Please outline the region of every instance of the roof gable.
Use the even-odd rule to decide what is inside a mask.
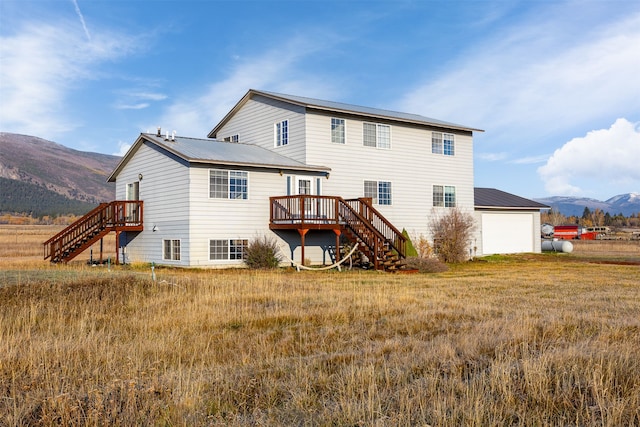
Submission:
[[[108,181],[113,182],[118,174],[144,142],[150,144],[160,152],[190,164],[221,165],[227,166],[261,168],[295,171],[318,172],[327,172],[331,170],[329,167],[308,165],[256,145],[249,144],[225,142],[209,139],[202,139],[176,136],[170,140],[154,134],[141,134],[134,144],[109,176]]]
[[[483,132],[483,130],[462,125],[426,117],[420,115],[368,107],[304,97],[250,89],[243,97],[217,125],[213,129],[208,135],[210,138],[215,137],[220,128],[253,96],[258,95],[311,109],[347,114],[358,115],[373,119],[383,119],[408,123],[422,125],[472,132],[474,131]]]
[[[474,190],[474,204],[476,208],[501,208],[530,209],[538,210],[543,209],[548,209],[549,206],[516,195],[492,188],[476,188]]]

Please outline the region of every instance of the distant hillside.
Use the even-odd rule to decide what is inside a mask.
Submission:
[[[587,207],[592,211],[599,209],[606,213],[607,212],[611,215],[615,215],[621,213],[626,217],[640,213],[640,193],[629,193],[615,196],[605,201],[600,201],[595,199],[558,196],[533,199],[539,202],[549,205],[554,210],[568,216],[582,216],[585,207]]]
[[[0,178],[0,185],[2,197],[0,197],[0,212],[11,213],[25,213],[30,215],[35,218],[40,218],[44,216],[57,216],[61,214],[67,214],[82,215],[95,207],[97,205],[86,202],[70,199],[50,190],[40,186],[15,180],[11,180],[6,178]]]
[[[53,142],[31,136],[0,132],[0,178],[4,178],[0,187],[0,212],[32,212],[33,216],[40,216],[37,212],[46,212],[45,215],[74,214],[86,212],[98,203],[113,200],[115,196],[115,184],[105,182],[109,174],[119,162],[121,157],[74,150]]]

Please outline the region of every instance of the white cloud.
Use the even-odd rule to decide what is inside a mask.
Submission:
[[[640,107],[640,80],[636,77],[640,66],[640,14],[636,13],[620,21],[601,19],[597,22],[591,17],[581,17],[575,2],[559,6],[541,3],[549,8],[543,20],[537,15],[527,21],[515,22],[512,27],[490,39],[470,47],[470,51],[456,58],[445,68],[446,72],[409,91],[400,103],[399,109],[419,113],[486,129],[492,143],[497,145],[505,143],[533,144],[567,126],[584,125],[604,115],[637,111]],[[566,15],[571,15],[573,19],[567,22]]]
[[[324,47],[315,44],[314,38],[294,37],[283,45],[277,43],[278,47],[253,58],[236,60],[229,76],[223,80],[212,84],[199,96],[178,100],[165,111],[159,124],[164,128],[180,129],[180,135],[190,135],[204,138],[208,133],[241,98],[248,89],[268,90],[277,92],[315,97],[330,97],[336,94],[334,88],[320,77],[306,72],[299,72],[296,68],[305,57],[312,55]]]
[[[119,104],[115,106],[116,109],[131,110],[138,110],[148,108],[150,104],[148,103],[139,103],[137,104]]]
[[[546,154],[542,154],[544,155],[539,155],[529,156],[518,158],[510,161],[510,163],[517,164],[534,164],[543,163],[547,161],[550,155]]]
[[[509,155],[505,152],[501,152],[497,153],[476,153],[476,157],[481,160],[492,162],[496,161],[500,161],[506,159]]]
[[[124,141],[118,141],[118,150],[115,154],[114,152],[113,155],[118,156],[124,156],[130,148],[131,148],[132,144],[123,142]]]
[[[145,92],[134,92],[129,95],[132,97],[144,100],[155,101],[159,101],[163,100],[167,98],[167,95],[161,93]]]
[[[609,129],[594,130],[581,137],[575,138],[567,142],[552,155],[544,166],[538,168],[538,173],[544,182],[546,190],[551,194],[576,195],[591,194],[595,188],[600,187],[604,188],[623,185],[637,189],[640,185],[640,127],[621,117],[613,123]]]
[[[49,136],[69,131],[81,125],[66,115],[65,102],[68,95],[81,80],[104,77],[97,66],[105,62],[125,55],[135,48],[135,41],[120,33],[96,32],[90,41],[85,40],[84,33],[73,29],[78,27],[63,19],[57,19],[55,25],[44,22],[30,22],[21,26],[15,35],[3,36],[0,40],[0,56],[4,64],[0,69],[0,92],[2,96],[0,107],[0,128],[7,131]]]

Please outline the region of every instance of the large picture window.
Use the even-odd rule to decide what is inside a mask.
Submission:
[[[248,199],[248,172],[244,171],[210,170],[210,186],[209,190],[210,194],[210,198],[225,199]]]
[[[331,142],[334,143],[345,144],[345,120],[337,118],[331,118]]]
[[[275,123],[274,128],[274,142],[276,147],[288,145],[288,120],[283,120],[283,121]]]
[[[180,260],[180,240],[176,239],[171,240],[167,239],[163,241],[163,260]]]
[[[384,205],[391,205],[392,201],[391,182],[385,181],[364,181],[364,197],[371,198],[373,204]]]
[[[246,258],[246,252],[248,245],[248,240],[244,239],[232,239],[230,240],[210,240],[210,260],[242,260]]]
[[[432,153],[452,156],[455,155],[455,142],[454,135],[449,133],[436,132],[432,132]]]
[[[381,124],[369,123],[363,123],[363,145],[366,146],[387,149],[391,148],[391,133],[390,126]]]
[[[454,186],[433,185],[433,207],[456,207],[456,192]]]

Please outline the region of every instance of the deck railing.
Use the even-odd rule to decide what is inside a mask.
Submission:
[[[291,196],[271,197],[271,224],[282,225],[290,225],[294,224],[302,227],[307,226],[314,228],[314,226],[333,225],[339,224],[338,201],[335,197],[327,196],[297,195]]]
[[[363,242],[377,257],[384,249],[385,244],[397,252],[402,259],[406,256],[406,239],[399,230],[395,227],[378,211],[372,206],[371,199],[364,198],[346,200],[337,196],[294,195],[290,196],[271,197],[271,217],[270,222],[272,228],[309,228],[313,229],[328,228],[347,228]]]
[[[360,198],[358,199],[348,199],[344,201],[355,209],[372,224],[375,229],[379,231],[395,250],[404,257],[406,253],[406,237],[389,221],[376,209],[373,207],[371,198]]]

